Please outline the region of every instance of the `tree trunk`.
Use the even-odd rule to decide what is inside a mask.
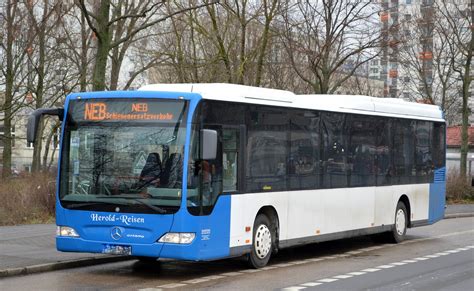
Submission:
[[[470,96],[470,92],[469,92],[471,81],[472,83],[471,74],[471,68],[472,56],[474,49],[474,29],[471,28],[471,37],[469,45],[466,59],[464,76],[462,92],[463,96],[462,107],[462,119],[461,142],[461,148],[460,173],[462,177],[467,177],[467,156],[469,148],[468,139],[468,133],[469,119],[468,121],[470,111],[468,105],[468,100]],[[471,11],[472,22],[474,20],[474,11]],[[471,4],[471,9],[473,8]]]
[[[260,86],[263,72],[264,60],[268,43],[270,36],[270,25],[273,19],[276,8],[278,4],[278,0],[272,0],[272,5],[269,12],[267,13],[268,6],[267,3],[268,0],[264,1],[265,16],[265,20],[264,29],[262,35],[262,42],[259,53],[257,63],[256,73],[255,86]]]
[[[36,24],[37,29],[36,33],[38,38],[38,60],[37,75],[36,98],[36,108],[38,109],[43,107],[44,82],[45,76],[45,57],[46,59],[45,51],[46,31],[44,21],[42,21]],[[37,137],[34,143],[32,166],[32,172],[39,172],[41,169],[42,138],[44,129],[44,123],[45,122],[41,121],[38,127]],[[43,20],[47,13],[45,10]],[[41,26],[37,26],[38,24]]]
[[[50,148],[51,143],[53,138],[59,127],[60,123],[61,122],[57,121],[56,122],[49,133],[45,143],[45,148],[43,156],[43,163],[42,167],[45,171],[49,169],[51,163],[48,163],[48,159]],[[51,155],[51,159],[54,159],[54,150],[53,153]],[[56,148],[56,144],[55,143],[54,148]]]
[[[117,90],[119,77],[120,73],[120,68],[121,66],[118,59],[119,57],[119,46],[118,46],[112,49],[111,67],[110,78],[110,90]]]
[[[14,21],[13,10],[16,9],[16,2],[8,1],[6,10],[6,32],[7,42],[5,55],[7,64],[6,68],[5,83],[4,119],[3,149],[2,158],[3,167],[2,176],[4,178],[11,176],[12,148],[11,129],[13,116],[12,115],[14,74],[13,61],[13,45],[15,36],[14,33]]]
[[[102,91],[106,89],[106,73],[108,54],[110,50],[111,40],[110,31],[108,23],[109,22],[110,6],[110,0],[102,0],[100,4],[99,10],[97,14],[97,33],[98,31],[97,40],[98,40],[97,47],[96,57],[93,74],[93,78],[92,82],[94,91]]]
[[[88,34],[86,29],[87,25],[85,18],[84,12],[81,9],[81,46],[80,67],[80,91],[83,92],[87,90],[87,73],[88,63],[87,59],[88,45]]]

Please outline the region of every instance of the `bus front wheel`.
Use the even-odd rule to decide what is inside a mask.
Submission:
[[[404,203],[400,201],[399,200],[395,213],[395,219],[393,228],[391,233],[390,234],[390,240],[395,243],[397,243],[402,242],[405,238],[408,222],[408,215],[406,207]]]
[[[259,214],[256,218],[253,229],[253,242],[251,252],[248,259],[250,266],[254,268],[261,268],[266,266],[271,256],[273,243],[275,240],[275,234],[271,225],[269,218],[263,214]]]

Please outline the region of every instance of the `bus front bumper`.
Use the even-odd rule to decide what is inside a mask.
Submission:
[[[86,240],[82,238],[62,237],[56,237],[56,246],[58,251],[67,252],[97,253],[119,255],[125,255],[147,257],[186,260],[196,261],[217,259],[223,256],[210,256],[199,251],[198,244],[194,242],[190,244],[177,244],[161,243],[157,242],[152,244],[123,243],[112,241],[98,241]]]

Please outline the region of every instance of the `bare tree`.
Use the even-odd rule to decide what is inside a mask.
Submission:
[[[106,87],[106,78],[107,60],[110,52],[119,46],[123,46],[122,51],[114,50],[116,65],[120,62],[121,54],[125,53],[131,41],[136,37],[138,33],[146,29],[166,20],[175,15],[191,10],[200,8],[211,4],[215,2],[206,3],[199,5],[187,7],[168,15],[164,15],[162,9],[164,5],[165,1],[148,0],[146,1],[122,1],[100,0],[95,11],[88,8],[84,0],[77,0],[77,4],[81,9],[89,26],[97,39],[97,50],[95,56],[95,62],[92,81],[94,90],[104,90]]]
[[[25,32],[26,23],[25,21],[26,15],[24,7],[18,0],[6,0],[0,14],[0,20],[4,29],[0,45],[1,51],[1,72],[4,79],[5,92],[4,97],[4,102],[2,106],[2,110],[4,114],[3,121],[4,129],[3,134],[0,138],[3,144],[2,162],[3,166],[2,177],[8,177],[11,175],[12,135],[13,119],[16,113],[21,107],[22,103],[18,94],[25,79],[24,69],[27,50],[27,38]]]
[[[472,1],[463,5],[459,5],[458,1],[449,1],[447,0],[437,4],[438,9],[443,18],[438,28],[441,34],[446,40],[450,53],[451,60],[454,64],[453,69],[458,76],[461,84],[462,107],[461,154],[460,174],[465,178],[467,174],[468,133],[469,120],[468,119],[470,111],[468,101],[471,94],[472,73],[473,69],[472,59],[474,51],[474,5]]]
[[[94,40],[95,36],[92,32],[87,23],[83,11],[75,6],[71,6],[59,21],[59,28],[60,32],[56,38],[58,43],[62,45],[57,49],[60,56],[68,66],[68,71],[75,75],[77,83],[71,82],[66,91],[73,91],[78,86],[81,92],[87,91],[91,84],[91,78],[90,76],[92,60],[92,51],[94,48]]]
[[[170,57],[168,67],[174,71],[175,79],[168,74],[167,76],[171,81],[175,80],[179,82],[222,82],[254,85],[261,86],[267,62],[266,58],[270,50],[269,46],[275,35],[272,25],[282,6],[279,0],[268,0],[257,2],[232,0],[234,1],[223,1],[207,6],[206,9],[192,11],[172,17],[169,29],[172,33],[166,34],[166,29],[161,30],[164,34],[159,36],[156,46],[156,50]],[[163,63],[160,67],[166,67]],[[175,9],[178,4],[174,3]]]
[[[267,53],[267,47],[269,43],[272,36],[271,31],[271,27],[272,23],[276,16],[280,13],[281,5],[280,0],[263,0],[262,3],[263,7],[264,23],[262,35],[260,49],[259,47],[258,57],[257,61],[256,68],[255,86],[260,86],[262,79],[264,64],[264,60]]]
[[[312,1],[311,0],[290,2],[282,21],[281,34],[285,48],[294,70],[299,77],[311,86],[314,93],[331,94],[357,71],[359,67],[374,58],[377,54],[375,49],[380,43],[380,33],[378,28],[375,24],[378,11],[376,4],[362,0],[326,0]],[[352,66],[348,68],[343,67],[351,60]]]
[[[443,17],[437,10],[435,6],[421,6],[416,11],[412,10],[410,19],[400,23],[399,29],[402,33],[401,34],[399,46],[399,59],[404,77],[400,79],[401,87],[403,92],[408,94],[403,98],[407,98],[413,101],[422,101],[429,104],[438,104],[446,114],[446,119],[450,122],[454,122],[457,118],[460,101],[457,83],[458,79],[454,71],[455,65],[455,60],[460,57],[460,51],[450,51],[448,40],[442,35],[443,25]]]

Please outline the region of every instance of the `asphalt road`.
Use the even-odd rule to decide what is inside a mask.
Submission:
[[[410,229],[407,241],[397,245],[375,242],[369,237],[364,237],[310,245],[281,251],[266,268],[259,270],[248,269],[244,260],[239,258],[208,262],[181,262],[167,261],[154,264],[147,264],[131,261],[24,276],[0,279],[0,290],[96,290],[101,289],[134,290],[182,289],[221,290],[324,290],[474,290],[474,217],[444,220],[432,226]]]

